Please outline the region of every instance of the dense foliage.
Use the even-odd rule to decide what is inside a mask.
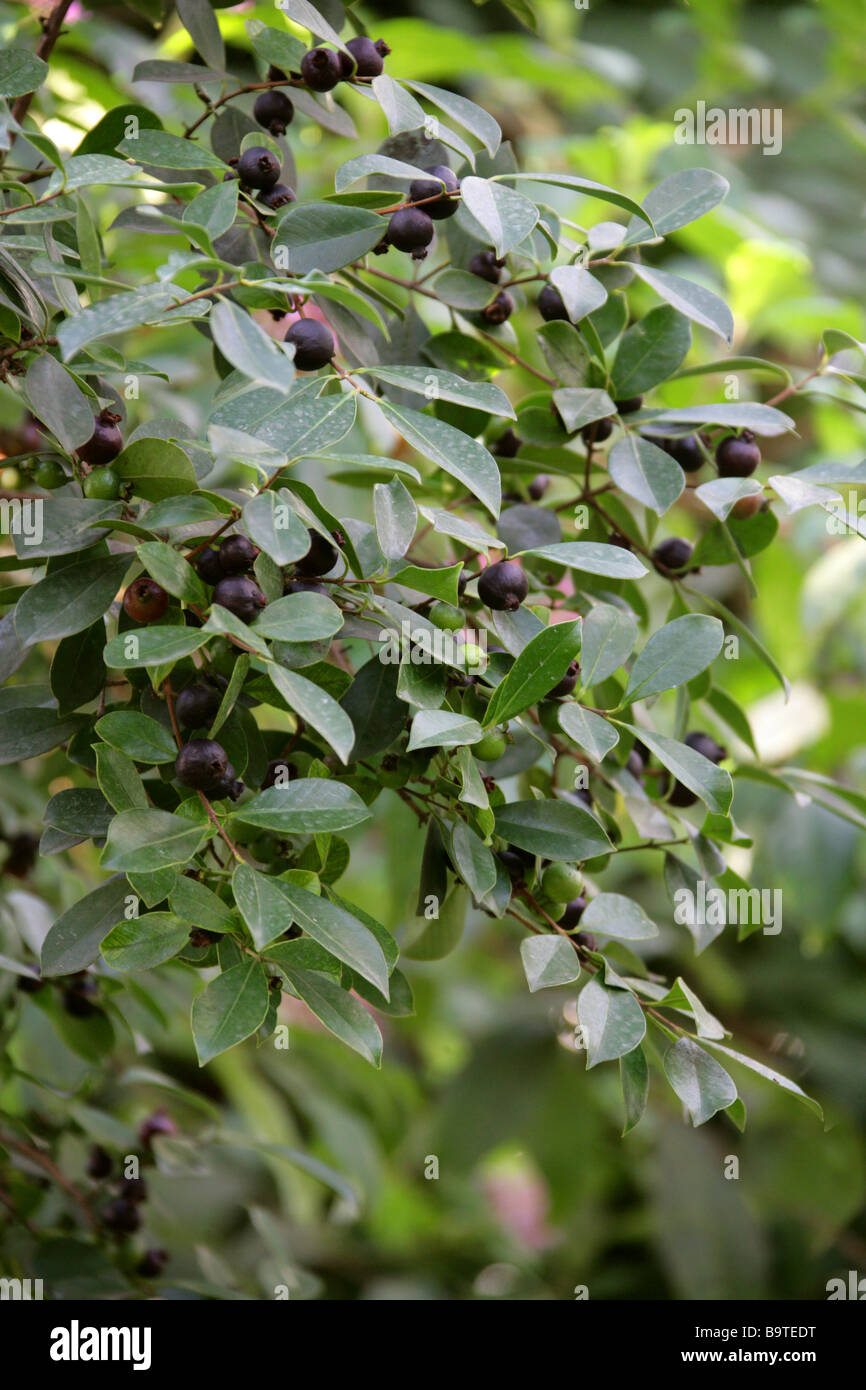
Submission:
[[[6,876],[25,878],[39,858],[39,892],[8,891],[2,936],[8,1064],[1,1141],[13,1169],[9,1201],[24,1220],[14,1266],[28,1272],[35,1238],[48,1241],[48,1270],[85,1279],[94,1293],[151,1288],[165,1260],[142,1236],[141,1167],[194,1175],[194,1148],[164,1108],[124,1107],[127,1087],[173,1095],[192,1132],[205,1116],[213,1149],[247,1144],[330,1185],[347,1215],[358,1201],[355,1183],[271,1125],[252,1095],[243,1137],[189,1070],[135,1062],[152,1048],[183,1054],[182,1018],[202,1068],[243,1042],[345,1158],[340,1120],[294,1052],[310,1018],[376,1067],[389,1031],[412,1048],[413,962],[438,962],[459,947],[468,917],[487,916],[534,993],[564,986],[543,1018],[544,1039],[562,1034],[571,1068],[617,1062],[627,1134],[662,1087],[696,1127],[722,1112],[741,1131],[747,1118],[736,1080],[755,1073],[807,1107],[819,1136],[821,1107],[702,1002],[697,979],[669,968],[671,929],[710,949],[727,919],[706,909],[708,892],[740,906],[739,940],[775,930],[743,862],[753,836],[738,821],[733,789],[751,784],[822,805],[845,828],[866,824],[866,798],[824,772],[764,762],[729,673],[747,659],[788,690],[783,658],[724,590],[732,566],[747,599],[781,524],[807,508],[856,534],[859,522],[840,492],[865,481],[860,462],[761,457],[810,423],[809,391],[828,377],[840,388],[816,409],[856,413],[866,347],[834,324],[790,360],[748,354],[709,255],[680,274],[676,237],[722,206],[728,182],[696,160],[656,181],[641,199],[564,165],[519,162],[495,118],[466,96],[401,74],[401,48],[367,37],[352,10],[285,0],[273,24],[234,15],[230,51],[208,0],[177,4],[187,47],[137,63],[131,87],[156,96],[114,103],[70,149],[44,130],[41,92],[68,4],[52,12],[36,55],[27,23],[0,62],[0,92],[7,100],[0,255],[0,372],[7,409],[5,615],[0,623],[0,758],[38,769],[10,787]],[[371,824],[389,838],[405,896],[395,924],[347,893],[354,844]],[[295,171],[293,139],[338,150],[332,193]],[[645,853],[668,906],[623,882],[622,863]],[[363,1108],[378,1106],[343,1050],[326,1065],[336,1091],[364,1086]],[[232,1280],[215,1255],[191,1286],[209,1295]],[[308,1297],[316,1281],[298,1269],[261,1281]],[[203,356],[206,387],[188,391],[184,363]],[[67,1156],[82,1180],[44,1188]]]

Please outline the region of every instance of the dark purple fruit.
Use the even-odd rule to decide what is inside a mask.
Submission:
[[[566,673],[553,689],[549,691],[546,698],[551,699],[568,697],[577,685],[580,669],[578,662],[575,658],[570,664]]]
[[[175,700],[175,712],[179,723],[186,728],[200,728],[211,723],[219,708],[221,701],[221,694],[214,686],[201,682],[196,682],[182,689]]]
[[[413,259],[420,260],[426,256],[428,247],[434,236],[433,222],[428,213],[422,208],[405,207],[397,210],[391,217],[388,224],[387,237],[389,243],[401,251],[412,253]]]
[[[272,188],[261,193],[259,201],[273,211],[290,204],[296,200],[296,196],[294,192],[288,185],[278,182]]]
[[[459,206],[457,198],[450,196],[459,192],[459,179],[448,166],[438,165],[425,170],[432,178],[412,180],[409,190],[409,200],[414,203],[425,202],[424,209],[433,220],[441,220],[449,218],[455,214]],[[436,201],[425,201],[432,198]],[[443,184],[446,192],[442,192]]]
[[[136,1267],[136,1273],[142,1278],[155,1278],[161,1275],[170,1258],[168,1252],[160,1248],[151,1248],[146,1251]]]
[[[8,842],[8,855],[3,867],[3,872],[21,878],[25,878],[34,866],[38,857],[39,841],[37,837],[25,832],[11,837]],[[19,988],[24,987],[19,982]]]
[[[217,584],[224,575],[217,551],[209,547],[200,553],[194,561],[194,567],[199,577],[206,583],[213,586]]]
[[[617,411],[621,416],[627,414],[633,413],[641,409],[643,402],[643,395],[636,395],[638,396],[614,401]]]
[[[227,774],[229,767],[228,755],[221,744],[212,739],[201,738],[192,740],[181,749],[175,763],[175,775],[181,784],[190,788],[207,792],[212,791],[220,785]]]
[[[90,1150],[86,1167],[86,1172],[91,1178],[99,1180],[110,1176],[113,1169],[113,1161],[111,1156],[105,1149],[98,1145],[94,1145]]]
[[[225,538],[220,544],[218,553],[219,565],[224,575],[234,575],[250,569],[259,552],[257,547],[244,534],[236,533]]]
[[[247,576],[226,576],[214,587],[213,602],[222,606],[244,622],[250,623],[266,605],[267,599],[255,582]]]
[[[318,593],[328,596],[328,590],[326,586],[319,582],[313,579],[294,579],[285,581],[284,588],[284,593],[311,592]]]
[[[243,152],[238,161],[237,169],[240,180],[248,187],[259,190],[271,189],[277,182],[280,174],[280,162],[267,147],[253,146]]]
[[[329,572],[337,562],[338,552],[336,548],[327,538],[317,531],[309,530],[310,546],[307,552],[296,562],[294,572],[296,576],[303,578],[315,578]]]
[[[594,951],[598,951],[598,944],[596,938],[592,933],[586,932],[577,932],[574,939],[578,944],[589,950]]]
[[[488,249],[474,255],[470,260],[467,268],[470,273],[484,279],[490,283],[499,284],[501,271],[505,262],[503,258],[497,258],[494,250]]]
[[[529,582],[521,566],[516,561],[502,560],[485,567],[478,578],[478,595],[487,608],[497,611],[515,611],[526,597],[529,591]]]
[[[159,1108],[144,1120],[139,1128],[138,1134],[142,1144],[149,1145],[152,1139],[157,1136],[172,1136],[177,1133],[177,1126],[164,1109]]]
[[[161,618],[167,610],[169,603],[169,595],[157,582],[148,576],[140,576],[131,582],[124,593],[123,606],[128,616],[137,622],[145,624]]]
[[[343,77],[343,65],[339,54],[333,50],[323,47],[315,47],[307,52],[302,60],[300,70],[303,81],[312,91],[323,92],[332,90]]]
[[[147,1200],[148,1193],[146,1181],[141,1178],[123,1177],[120,1183],[120,1196],[128,1202],[139,1203]]]
[[[666,452],[677,461],[686,473],[697,472],[702,467],[705,460],[698,437],[693,435],[650,440]]]
[[[117,1197],[107,1204],[103,1210],[101,1216],[102,1223],[108,1230],[117,1235],[129,1235],[138,1230],[141,1223],[141,1218],[135,1204],[121,1197]]]
[[[672,538],[659,544],[652,552],[651,558],[658,572],[664,574],[670,571],[680,572],[688,566],[693,550],[692,543],[682,538]]]
[[[535,857],[529,852],[510,845],[505,849],[497,852],[497,857],[513,881],[520,881],[525,877],[527,869],[534,865]]]
[[[500,457],[509,458],[516,457],[524,441],[509,426],[494,444],[495,451]]]
[[[543,474],[539,474],[529,483],[528,492],[530,497],[533,501],[537,501],[541,499],[549,486],[550,482],[550,475]]]
[[[260,93],[253,106],[253,115],[256,121],[272,135],[277,136],[284,134],[294,115],[294,105],[283,91],[272,89]]]
[[[502,290],[497,295],[483,310],[481,315],[489,324],[499,325],[505,322],[511,315],[515,307],[514,299],[506,290]]]
[[[344,62],[344,75],[366,78],[378,77],[384,70],[384,59],[391,51],[387,44],[382,40],[373,41],[363,35],[347,40],[346,47],[355,63],[355,69],[352,75],[349,63]]]
[[[280,785],[284,785],[289,781],[297,779],[298,775],[298,770],[295,764],[282,758],[269,761],[261,786],[262,790],[276,785],[279,777]]]
[[[544,321],[568,320],[569,316],[560,292],[552,284],[546,284],[538,295],[537,306]]]
[[[738,435],[727,436],[716,448],[715,457],[720,476],[727,477],[747,477],[754,473],[761,461],[761,453],[752,431],[744,430]]]
[[[711,736],[705,733],[696,731],[687,734],[684,741],[688,746],[712,762],[717,764],[727,757],[727,751]]]
[[[615,423],[609,418],[602,418],[584,427],[581,431],[581,439],[587,445],[591,446],[605,441],[612,433]]]
[[[287,330],[284,341],[295,346],[294,364],[299,371],[315,371],[326,365],[333,357],[336,347],[332,332],[323,322],[313,319],[299,319]]]
[[[118,427],[119,415],[106,408],[95,417],[95,428],[90,438],[77,449],[78,458],[94,467],[110,463],[123,449],[123,439]]]
[[[245,789],[244,783],[236,777],[235,769],[232,764],[228,763],[225,774],[212,789],[211,796],[215,799],[228,798],[234,801],[239,799]]]
[[[558,925],[567,930],[573,929],[579,922],[588,904],[587,899],[582,896],[578,896],[567,904],[563,913],[558,920]]]

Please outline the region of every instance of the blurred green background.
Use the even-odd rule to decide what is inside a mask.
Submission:
[[[733,927],[697,957],[687,932],[674,924],[656,857],[633,854],[614,861],[603,886],[635,896],[662,927],[650,963],[673,977],[682,972],[745,1050],[785,1072],[826,1105],[827,1130],[792,1099],[739,1072],[750,1120],[744,1136],[723,1115],[694,1132],[655,1078],[647,1117],[624,1141],[617,1067],[589,1073],[569,1045],[568,990],[526,995],[516,923],[472,916],[461,943],[445,961],[406,964],[418,1005],[414,1018],[385,1020],[385,1061],[380,1074],[303,1020],[292,1021],[289,1052],[247,1044],[198,1072],[185,1021],[197,978],[170,970],[155,988],[166,1022],[130,1011],[141,1054],[128,1039],[108,1074],[59,1048],[53,1024],[28,1000],[18,1063],[63,1089],[99,1073],[87,1104],[130,1124],[163,1103],[180,1125],[180,1139],[163,1147],[147,1213],[151,1235],[173,1253],[167,1284],[191,1281],[222,1296],[268,1298],[282,1284],[296,1297],[387,1299],[569,1299],[584,1285],[592,1299],[824,1299],[827,1279],[866,1266],[866,971],[866,838],[860,829],[768,785],[736,778],[736,821],[755,838],[755,849],[734,851],[759,886],[783,889],[784,930],[737,943]],[[735,350],[810,368],[829,324],[865,339],[866,15],[848,0],[809,4],[593,2],[585,11],[564,0],[476,4],[463,0],[364,6],[370,32],[390,43],[392,73],[455,87],[496,114],[522,165],[572,171],[640,195],[671,171],[702,164],[725,174],[732,191],[722,208],[671,237],[666,267],[717,285],[737,316]],[[719,571],[717,595],[754,625],[795,685],[790,705],[745,645],[728,674],[730,692],[748,707],[767,755],[866,788],[866,550],[861,539],[828,536],[822,512],[784,520],[779,540],[754,563],[760,598],[750,602],[734,569]],[[40,105],[51,138],[70,149],[106,109],[129,96],[133,61],[191,52],[174,20],[157,41],[148,27],[149,0],[128,7],[89,6],[90,18],[64,40]],[[354,835],[352,864],[339,889],[401,936],[413,905],[422,842],[395,793],[382,793],[373,831]],[[782,109],[783,151],[675,144],[675,111],[697,103]],[[785,467],[866,456],[866,417],[813,398],[808,421],[795,397],[799,436],[770,441],[768,455]],[[171,415],[197,425],[213,385],[206,343],[192,356],[188,336],[162,335],[160,355],[171,384],[149,378],[136,418]],[[67,906],[96,862],[77,850],[67,863],[41,859],[27,884],[5,878],[1,930],[38,934],[46,912],[32,897]],[[301,197],[331,190],[334,171],[358,146],[307,125],[291,133]],[[6,776],[4,829],[32,829],[64,766],[59,755]],[[250,1140],[300,1148],[339,1170],[351,1187],[341,1197]],[[220,10],[224,36],[244,50],[229,64],[241,76],[252,71],[242,23],[252,17],[275,23],[270,5]],[[137,278],[165,258],[165,240],[108,235]],[[172,128],[198,106],[173,87],[149,87],[146,99]],[[64,1104],[45,1091],[0,1090],[5,1106],[35,1105],[49,1129]],[[363,149],[383,136],[375,108],[352,99]],[[610,209],[561,196],[560,209],[586,224],[610,217]],[[88,1142],[83,1134],[63,1139],[68,1172],[82,1171]],[[332,493],[334,509],[365,516],[362,495],[342,487]],[[84,1294],[97,1273],[63,1268],[61,1287]],[[707,388],[686,380],[666,389],[670,404],[684,404]],[[3,390],[0,425],[13,422],[16,406]],[[20,6],[0,6],[0,26],[20,20]],[[79,1123],[97,1139],[102,1121],[86,1112]],[[728,1156],[739,1158],[739,1177],[725,1177]],[[40,679],[39,668],[26,666],[17,679]],[[111,190],[99,220],[112,220]]]

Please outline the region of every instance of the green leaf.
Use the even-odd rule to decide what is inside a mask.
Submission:
[[[572,661],[579,653],[581,645],[581,621],[575,620],[570,622],[558,623],[544,629],[529,641],[506,676],[497,687],[490,700],[483,721],[485,727],[505,723],[545,697],[562,679]]]
[[[574,433],[586,425],[615,414],[616,409],[613,401],[606,391],[596,388],[574,387],[564,387],[553,392],[553,402],[569,434]]]
[[[625,1122],[622,1134],[622,1138],[635,1127],[642,1117],[645,1110],[649,1092],[649,1071],[643,1047],[639,1045],[634,1050],[620,1057],[620,1072],[625,1110]]]
[[[110,805],[98,789],[89,787],[76,787],[62,790],[50,798],[44,813],[45,824],[71,835],[100,838],[105,835],[114,813]]]
[[[356,792],[344,784],[324,778],[299,778],[283,786],[273,786],[259,793],[233,813],[236,818],[246,824],[287,834],[325,834],[346,829],[370,818],[370,812]]]
[[[619,741],[619,733],[603,716],[584,708],[574,701],[570,701],[559,708],[559,726],[567,736],[580,747],[596,762],[601,762]]]
[[[373,502],[376,534],[380,549],[388,561],[400,560],[412,544],[417,523],[417,510],[411,495],[403,483],[395,476],[388,484],[376,483],[373,487]]]
[[[634,214],[646,222],[650,221],[649,214],[645,214],[640,204],[626,195],[607,186],[579,176],[569,174],[543,173],[530,173],[509,173],[504,176],[510,181],[530,181],[569,189],[589,197],[603,200]]]
[[[136,136],[119,141],[117,147],[118,152],[140,163],[178,170],[213,170],[224,174],[226,166],[223,161],[209,150],[188,139],[160,130],[140,128]]]
[[[245,505],[243,511],[243,526],[250,538],[280,567],[292,563],[306,554],[310,546],[309,532],[294,509],[287,500],[290,494],[284,492],[277,496],[270,489],[260,493]]]
[[[500,512],[501,488],[498,468],[492,456],[485,447],[462,431],[441,420],[381,399],[378,404],[383,414],[409,445],[464,485],[496,518]]]
[[[124,332],[131,328],[160,319],[169,308],[188,296],[182,288],[170,283],[160,282],[141,286],[132,291],[117,293],[61,321],[57,329],[57,336],[64,360],[69,360],[84,346],[95,340]]]
[[[631,1053],[642,1041],[646,1033],[646,1022],[643,1010],[634,995],[628,990],[609,988],[594,978],[586,983],[578,998],[578,1021],[582,1031],[587,1053],[587,1070],[602,1062],[619,1058]]]
[[[644,209],[653,222],[656,236],[663,237],[703,216],[724,199],[729,189],[729,182],[716,172],[700,168],[680,170],[662,180],[644,199]],[[626,244],[632,245],[651,239],[654,233],[639,218],[633,218],[627,227]]]
[[[488,282],[466,271],[455,269],[448,269],[436,277],[434,287],[440,302],[457,309],[465,311],[480,311],[489,304],[497,292],[495,287]]]
[[[302,1000],[325,1027],[376,1067],[381,1066],[382,1040],[379,1029],[368,1011],[362,1004],[327,975],[317,971],[301,970],[278,962],[290,983]]]
[[[133,69],[132,82],[154,82],[167,83],[208,84],[225,80],[226,74],[199,64],[155,59],[142,61]],[[161,167],[177,167],[160,159]]]
[[[263,24],[257,19],[245,20],[245,26],[254,51],[269,64],[274,64],[287,72],[298,70],[308,47],[298,37],[281,29],[276,29]]]
[[[611,478],[621,490],[660,515],[667,511],[680,496],[685,486],[685,476],[682,469],[670,455],[644,437],[629,430],[611,449],[608,458],[608,471]]]
[[[139,971],[152,969],[173,957],[187,945],[191,924],[177,918],[174,914],[154,912],[120,922],[110,931],[101,943],[101,954],[111,968],[121,971]]]
[[[581,571],[613,579],[638,579],[648,572],[640,559],[635,555],[617,546],[594,542],[562,542],[562,543],[535,547],[522,553]]]
[[[28,368],[24,384],[26,394],[34,414],[48,427],[66,453],[71,453],[90,438],[94,430],[94,411],[91,403],[67,369],[46,351],[32,359]]]
[[[290,708],[324,739],[345,764],[349,761],[355,739],[355,731],[349,717],[336,701],[322,688],[297,673],[269,663],[267,667],[267,673],[274,687]]]
[[[7,98],[18,97],[35,91],[45,79],[48,73],[48,64],[25,49],[10,47],[0,53],[0,96]]]
[[[216,184],[200,193],[187,204],[183,213],[183,223],[191,223],[191,230],[197,226],[203,228],[211,239],[216,239],[223,235],[233,226],[237,213],[239,186],[238,181],[234,180],[227,183]]]
[[[462,562],[440,569],[430,569],[407,565],[393,573],[394,581],[408,588],[434,597],[456,607],[459,600],[458,581],[463,568]]]
[[[637,902],[621,894],[615,893],[601,893],[591,900],[581,917],[581,929],[620,940],[631,941],[646,940],[658,936],[658,928]]]
[[[612,390],[617,399],[624,399],[642,394],[672,376],[687,355],[691,345],[691,332],[688,320],[676,310],[668,306],[659,306],[625,331],[620,341],[612,373]]]
[[[298,592],[276,600],[265,608],[255,621],[252,630],[260,636],[291,642],[312,642],[326,639],[334,635],[343,626],[343,614],[336,604],[323,594]]]
[[[463,177],[460,185],[463,204],[485,232],[488,240],[492,243],[498,257],[503,257],[522,243],[536,225],[539,216],[537,207],[526,197],[501,183],[473,176]]]
[[[247,311],[230,300],[221,299],[215,305],[210,315],[209,322],[213,339],[218,349],[231,364],[246,376],[261,385],[270,387],[286,396],[290,393],[294,377],[292,355],[283,348],[282,344],[269,337]]]
[[[257,950],[262,950],[279,937],[293,924],[293,914],[288,899],[283,890],[285,886],[280,880],[262,874],[245,863],[237,866],[231,882],[236,904],[250,932]]]
[[[733,788],[730,775],[687,745],[635,726],[625,725],[637,738],[641,739],[677,780],[698,796],[713,814],[728,815],[733,798]]]
[[[749,644],[778,680],[787,697],[790,692],[790,684],[787,678],[769,651],[746,624],[717,599],[684,585],[685,592],[699,598],[718,613],[728,627]]]
[[[397,673],[396,664],[374,657],[360,668],[350,686],[341,699],[341,707],[350,718],[354,732],[354,739],[351,756],[354,761],[368,759],[386,749],[402,731],[406,717],[405,705],[396,697]]]
[[[443,111],[454,121],[479,139],[491,157],[495,155],[501,142],[502,134],[497,121],[485,110],[466,98],[455,93],[423,82],[407,81],[406,85]]]
[[[148,574],[169,593],[186,602],[208,607],[208,596],[205,587],[191,564],[172,546],[161,541],[145,542],[137,548],[137,554]]]
[[[174,498],[177,494],[194,492],[198,486],[196,475],[189,457],[177,444],[153,436],[132,441],[112,463],[112,467],[121,479],[132,483],[135,494],[149,501],[158,502],[163,499]]]
[[[734,323],[730,309],[720,297],[704,287],[677,275],[635,262],[631,263],[631,269],[662,298],[686,317],[708,328],[730,343],[733,337]]]
[[[111,747],[106,743],[93,744],[96,760],[96,774],[98,784],[103,794],[117,812],[147,807],[147,796],[142,781],[135,768],[133,761],[122,751]]]
[[[715,1060],[691,1039],[681,1038],[667,1050],[664,1056],[665,1073],[674,1091],[684,1104],[695,1127],[706,1122],[716,1113],[732,1104],[737,1099],[737,1088],[732,1078]]]
[[[131,556],[127,553],[77,561],[53,572],[22,594],[15,611],[15,628],[20,639],[28,644],[59,639],[82,631],[101,619],[113,601],[131,562]]]
[[[428,400],[442,400],[510,418],[515,418],[514,408],[504,391],[493,383],[467,381],[455,373],[435,367],[403,367],[377,366],[369,369],[366,374],[375,378],[426,396]],[[438,291],[441,277],[436,282]],[[471,276],[474,281],[479,277]]]
[[[136,809],[119,813],[112,822],[101,861],[104,866],[124,871],[152,872],[178,864],[186,864],[199,849],[210,828],[185,817],[156,809]]]
[[[611,604],[596,602],[584,619],[581,658],[581,682],[584,689],[600,684],[622,666],[632,651],[637,635],[637,621],[630,611]]]
[[[128,669],[155,666],[170,665],[196,651],[210,639],[212,633],[205,630],[171,625],[153,626],[139,630],[119,633],[105,646],[104,657],[106,665],[114,669]]]
[[[79,899],[56,920],[46,936],[41,953],[41,969],[44,976],[52,976],[72,974],[84,969],[97,959],[101,942],[109,930],[123,917],[130,886],[122,875],[116,875]]]
[[[389,996],[388,967],[382,949],[374,934],[345,907],[289,881],[266,879],[270,883],[276,883],[288,902],[293,920],[317,943],[378,989],[386,1000]]]
[[[217,20],[209,0],[177,0],[176,6],[178,17],[192,39],[197,51],[208,66],[213,69],[221,70],[225,64],[225,49]]]
[[[90,626],[63,639],[55,650],[50,669],[50,687],[57,700],[59,714],[64,715],[95,699],[102,690],[106,675],[103,657],[105,642],[105,623],[101,617]]]
[[[74,715],[59,720],[55,710],[44,708],[20,708],[7,711],[0,722],[0,766],[20,762],[49,751],[72,737],[82,725],[83,717]]]
[[[245,960],[209,982],[193,1001],[191,1012],[192,1031],[200,1066],[204,1065],[214,1057],[239,1043],[254,1033],[264,1020],[268,1008],[269,992],[265,971],[257,960]]]
[[[477,900],[482,899],[495,885],[497,877],[497,866],[493,855],[481,839],[466,822],[459,820],[454,825],[451,836],[451,850],[457,871]]]
[[[570,321],[576,323],[603,305],[607,299],[607,290],[586,268],[574,265],[556,267],[550,274],[550,281],[558,291],[563,301]]]
[[[121,710],[104,715],[95,725],[95,730],[104,741],[136,762],[159,764],[174,762],[178,754],[178,749],[170,732],[154,718],[132,710]]]
[[[407,751],[428,747],[452,748],[477,743],[484,737],[481,725],[475,720],[448,710],[434,710],[422,709],[413,719]]]
[[[295,275],[303,275],[314,270],[329,272],[340,269],[365,255],[382,239],[386,228],[385,220],[376,214],[355,206],[319,202],[293,205],[281,217],[271,247],[272,256],[280,269]]]
[[[735,403],[723,402],[700,406],[669,408],[651,420],[651,427],[660,431],[670,427],[697,426],[704,424],[716,424],[730,428],[741,429],[749,428],[756,434],[769,437],[777,436],[794,429],[794,422],[790,416],[773,406],[747,401]]]
[[[662,626],[653,633],[633,664],[624,698],[625,702],[643,699],[687,683],[707,667],[720,653],[724,639],[724,628],[718,619],[698,614],[688,614]]]
[[[820,1104],[808,1095],[795,1083],[766,1065],[713,1040],[707,1039],[707,1044],[749,1070],[778,1086],[801,1101],[822,1120],[824,1113]]]
[[[569,984],[577,980],[580,974],[579,958],[571,942],[562,936],[553,934],[526,937],[521,943],[520,952],[529,991],[533,993],[541,989]]]
[[[495,809],[496,833],[509,843],[533,853],[554,860],[582,861],[608,852],[612,848],[607,836],[595,818],[583,807],[562,801],[546,800],[533,800],[506,804]]]

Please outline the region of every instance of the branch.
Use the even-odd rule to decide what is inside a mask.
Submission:
[[[46,62],[60,35],[63,22],[73,0],[59,0],[45,20],[43,20],[43,33],[36,49],[36,56]],[[11,108],[11,116],[20,125],[27,114],[36,91],[34,91],[18,96]],[[10,136],[10,149],[16,137],[14,130]]]

